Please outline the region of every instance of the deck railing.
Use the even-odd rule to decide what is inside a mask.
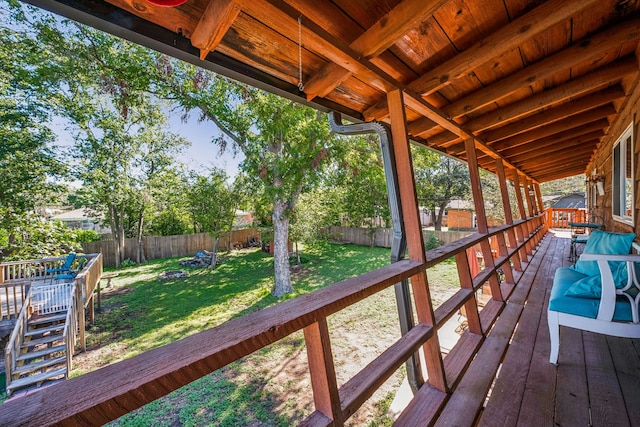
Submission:
[[[571,228],[570,223],[587,223],[587,213],[585,209],[573,208],[547,208],[545,211],[545,220],[548,228]]]
[[[27,328],[27,323],[29,319],[29,311],[27,308],[30,304],[32,296],[32,290],[30,290],[25,297],[23,308],[20,312],[14,328],[11,334],[8,342],[4,350],[5,354],[6,378],[6,385],[8,388],[14,372],[16,368],[17,359],[20,354],[23,342],[23,338]]]
[[[66,363],[67,367],[66,376],[68,376],[72,368],[72,358],[75,352],[78,328],[78,300],[79,288],[75,282],[70,289],[69,311],[67,311],[67,316],[63,333],[63,337],[66,349]]]
[[[12,320],[17,318],[24,303],[30,282],[26,281],[13,281],[15,282],[4,283],[0,284],[0,321]]]
[[[83,423],[103,424],[300,330],[304,331],[315,409],[301,425],[342,425],[378,387],[417,351],[423,352],[426,367],[420,367],[428,381],[420,390],[428,393],[428,406],[423,409],[435,415],[459,383],[492,326],[500,314],[547,229],[543,214],[513,224],[494,228],[485,234],[475,234],[428,252],[426,262],[404,260],[245,316],[233,319],[219,326],[42,390],[38,396],[26,396],[19,401],[7,401],[0,412],[0,426],[5,422],[21,424]],[[418,315],[417,325],[341,386],[337,385],[327,317],[405,279],[411,279],[413,305]],[[424,276],[427,269],[451,257],[455,257],[461,288],[449,299],[434,310]],[[443,359],[440,352],[437,331],[462,309],[466,312],[469,328]],[[467,249],[479,244],[484,254],[484,268],[474,275],[470,271]],[[489,290],[492,297],[482,308],[475,297],[482,287]],[[493,255],[489,239],[497,239],[497,254]],[[27,403],[32,410],[27,414],[22,410]],[[75,396],[61,401],[58,396]]]
[[[70,306],[71,298],[71,293],[73,285],[73,281],[46,285],[41,285],[32,289],[31,304],[32,313],[42,315],[60,312],[67,310]]]

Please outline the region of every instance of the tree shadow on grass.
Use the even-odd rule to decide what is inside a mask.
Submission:
[[[309,405],[303,409],[297,397],[306,391],[305,380],[290,381],[281,379],[283,373],[294,378],[300,378],[299,365],[296,361],[300,356],[304,357],[304,345],[300,342],[280,342],[265,349],[265,354],[254,357],[250,356],[193,382],[119,419],[112,424],[118,426],[139,426],[144,425],[165,426],[198,426],[203,425],[226,426],[287,426],[297,424],[310,411]],[[264,362],[278,368],[270,370],[270,375],[264,372]],[[287,352],[283,358],[283,351]],[[309,404],[313,401],[309,398]]]

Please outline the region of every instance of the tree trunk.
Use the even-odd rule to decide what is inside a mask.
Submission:
[[[437,216],[435,221],[434,222],[434,229],[437,231],[441,231],[442,227],[442,222],[446,204],[442,205],[441,205]]]
[[[119,241],[119,235],[118,235],[120,227],[117,221],[117,217],[115,208],[113,205],[109,205],[109,222],[111,230],[111,234],[113,238],[114,242],[115,268],[120,268],[121,264],[120,250]]]
[[[119,245],[120,262],[124,261],[125,251],[125,243],[124,220],[124,211],[121,209],[118,213],[118,220],[117,220],[119,227],[119,236],[117,244]]]
[[[217,252],[218,242],[219,238],[217,236],[217,232],[213,237],[213,252],[212,254],[210,267],[211,269],[215,269],[217,265]]]
[[[279,298],[288,293],[292,292],[292,288],[290,276],[288,253],[288,235],[289,219],[286,215],[286,202],[279,200],[275,200],[273,211],[274,241],[274,260],[275,280],[272,295]]]
[[[137,238],[136,247],[137,245],[136,254],[136,262],[138,265],[142,263],[144,258],[143,253],[142,243],[143,225],[144,215],[143,217],[143,212],[140,212],[138,220],[137,234]]]

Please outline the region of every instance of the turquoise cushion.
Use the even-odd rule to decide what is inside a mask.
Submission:
[[[593,230],[590,234],[584,249],[583,253],[600,254],[609,254],[622,255],[629,254],[635,235],[634,233],[614,233],[597,230]],[[599,270],[596,261],[585,261],[579,260],[569,268],[588,276],[599,275]],[[616,278],[616,274],[620,273],[620,265],[624,266],[624,263],[618,262],[610,262],[615,279],[617,284],[621,278]]]
[[[598,275],[586,276],[577,281],[570,286],[564,294],[566,296],[576,297],[583,298],[595,298],[599,299],[601,295],[601,287],[602,289],[601,278],[599,274]]]
[[[599,275],[587,276],[574,283],[565,293],[566,296],[570,296],[584,298],[595,298],[599,299],[601,295],[601,276]],[[615,284],[618,289],[624,288],[627,284],[628,278],[626,263],[620,263],[619,270],[613,277],[619,279]],[[636,271],[636,276],[640,278],[640,263],[635,262],[634,267]]]
[[[568,267],[563,267],[556,270],[550,297],[549,306],[549,310],[596,319],[598,311],[600,299],[578,298],[564,295],[575,282],[590,277]],[[613,320],[618,321],[632,321],[631,307],[627,299],[621,296],[616,303]]]

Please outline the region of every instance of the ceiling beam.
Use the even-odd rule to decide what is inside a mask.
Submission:
[[[626,58],[604,66],[577,78],[553,88],[544,91],[506,106],[465,123],[465,127],[475,134],[482,130],[489,129],[526,116],[538,111],[598,89],[606,88],[600,92],[610,91],[618,93],[622,97],[626,96],[620,84],[608,88],[612,84],[620,81],[625,75],[637,74],[639,70],[638,61],[633,55]],[[443,146],[456,141],[456,137],[448,132],[445,132],[427,137],[430,145]]]
[[[504,26],[465,51],[428,72],[410,84],[410,89],[423,95],[427,95],[440,89],[460,78],[468,75],[469,71],[478,67],[516,48],[526,41],[560,23],[569,19],[577,13],[599,2],[596,0],[575,1],[557,0],[551,0],[541,5],[519,18]]]
[[[597,120],[584,123],[575,123],[571,121],[561,124],[564,126],[571,126],[567,129],[557,131],[545,136],[542,132],[536,131],[532,131],[538,133],[514,137],[524,139],[524,142],[517,144],[511,144],[501,141],[498,148],[494,147],[500,153],[510,149],[521,148],[525,151],[530,145],[526,143],[536,140],[536,145],[540,143],[545,143],[553,141],[562,141],[578,135],[599,130],[609,126],[609,122],[605,117]],[[447,150],[450,154],[455,155],[462,153],[462,149],[459,144],[451,147]]]
[[[354,41],[350,44],[350,48],[366,58],[376,57],[393,45],[424,19],[434,14],[447,0],[404,0],[382,17]],[[330,63],[325,65],[319,70],[314,75],[305,85],[305,92],[309,101],[317,96],[323,97],[332,91],[342,82],[352,75],[350,71],[335,63]]]
[[[611,104],[596,108],[556,122],[548,126],[532,130],[500,141],[492,145],[493,149],[500,150],[510,148],[530,142],[562,132],[569,130],[582,125],[601,120],[602,127],[607,127],[609,124],[605,117],[616,114],[615,108]]]
[[[536,144],[529,144],[499,152],[514,161],[532,160],[539,154],[545,153],[548,150],[559,149],[569,145],[578,145],[595,139],[599,140],[606,133],[601,129],[581,134],[576,134],[573,130],[554,135],[552,137],[544,138],[536,141]],[[565,135],[564,138],[558,136]]]
[[[460,117],[501,99],[524,87],[529,87],[532,83],[543,81],[554,74],[572,67],[582,62],[607,53],[624,43],[640,38],[640,18],[635,18],[621,23],[613,27],[584,39],[557,53],[518,71],[488,86],[470,94],[442,108],[443,112],[452,117]],[[384,119],[388,114],[386,102],[383,98],[381,101],[363,112],[364,117],[380,120]],[[408,88],[413,88],[411,83]],[[467,73],[472,69],[468,68]]]
[[[593,156],[593,151],[589,151],[587,152],[582,152],[579,154],[575,154],[575,151],[573,156],[568,156],[566,161],[559,164],[556,162],[545,164],[530,163],[531,167],[527,167],[526,170],[527,172],[536,173],[547,173],[551,171],[557,171],[562,170],[566,168],[572,168],[580,165],[584,169],[586,169],[586,162]]]
[[[543,126],[547,126],[551,124],[604,105],[609,105],[614,112],[616,111],[611,102],[621,97],[620,94],[624,95],[621,89],[618,91],[598,92],[538,113],[508,125],[480,134],[485,141],[490,144]]]
[[[241,11],[240,5],[234,0],[210,0],[196,27],[190,39],[193,46],[200,49],[200,59],[204,60],[208,54],[216,48]]]
[[[632,19],[580,41],[567,48],[513,74],[499,81],[451,103],[441,110],[452,117],[459,117],[477,110],[514,93],[524,87],[529,86],[536,82],[541,82],[559,72],[566,70],[587,60],[597,58],[610,52],[619,46],[632,40],[640,39],[640,18]]]
[[[577,152],[583,151],[591,151],[592,154],[600,140],[598,139],[591,139],[584,141],[567,141],[562,144],[558,144],[554,146],[543,148],[517,156],[511,157],[511,161],[515,164],[520,166],[522,162],[532,160],[543,163],[550,160],[556,160],[566,155],[570,157]]]

